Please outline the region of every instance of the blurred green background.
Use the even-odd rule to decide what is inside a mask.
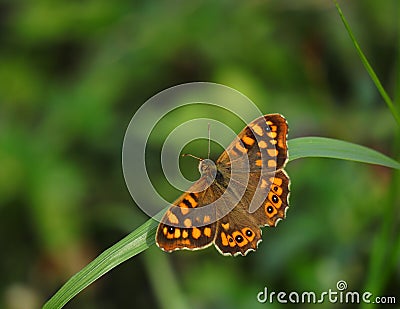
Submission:
[[[134,203],[124,183],[121,165],[121,148],[126,128],[135,111],[149,98],[164,89],[184,82],[209,81],[231,86],[252,99],[264,113],[280,112],[287,118],[290,127],[289,138],[314,135],[336,138],[368,146],[399,160],[399,130],[389,111],[365,71],[332,3],[319,0],[291,1],[118,1],[15,1],[0,1],[0,238],[1,308],[38,308],[68,279],[99,254],[148,219]],[[259,249],[245,257],[223,257],[213,248],[195,252],[164,253],[154,246],[108,273],[72,300],[65,308],[262,308],[279,308],[281,304],[258,304],[256,295],[266,287],[271,291],[325,291],[336,288],[336,281],[345,280],[352,291],[369,291],[376,296],[396,296],[400,303],[399,176],[387,168],[331,159],[305,159],[288,163],[287,169],[292,181],[289,212],[276,229],[265,228]],[[399,1],[352,0],[340,2],[360,44],[389,94],[393,97],[398,79]],[[150,170],[152,179],[162,178],[158,154],[161,144],[156,141],[147,148],[155,164]],[[184,175],[197,175],[197,162],[184,158]],[[195,119],[199,114],[189,110],[170,118],[172,128],[189,115]],[[204,143],[193,143],[190,152],[204,157]],[[173,202],[179,192],[164,190],[166,198]],[[238,133],[243,125],[232,121],[232,128]],[[166,185],[164,179],[157,184],[161,191]],[[212,157],[217,157],[220,149],[214,147]],[[325,309],[339,305],[325,303]],[[211,115],[205,106],[201,113]],[[316,306],[304,304],[298,307],[307,308]]]

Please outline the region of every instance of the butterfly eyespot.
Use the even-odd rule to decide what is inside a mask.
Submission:
[[[267,208],[267,212],[270,213],[272,213],[274,210],[272,206],[268,206]]]
[[[228,241],[231,243],[234,242],[234,239],[230,237]]]
[[[242,231],[242,233],[246,238],[249,242],[253,241],[255,237],[255,233],[249,228],[244,228],[240,231]]]
[[[278,187],[276,185],[273,189],[275,192],[278,191]]]
[[[274,203],[278,203],[279,202],[279,198],[275,195],[272,196],[272,200]]]
[[[241,235],[237,235],[235,238],[235,241],[238,243],[240,243],[244,240],[242,236]]]
[[[168,227],[168,232],[169,234],[173,234],[175,230],[175,227]]]

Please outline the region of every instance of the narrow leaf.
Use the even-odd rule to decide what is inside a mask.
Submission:
[[[382,85],[380,81],[375,72],[369,63],[365,55],[362,51],[346,19],[345,18],[343,13],[337,1],[333,0],[337,9],[341,19],[354,45],[358,53],[361,60],[374,83],[390,110],[392,114],[399,126],[400,126],[400,117],[392,101]]]
[[[380,165],[396,169],[400,169],[400,163],[388,157],[383,154],[369,148],[348,142],[329,138],[315,137],[305,137],[293,139],[288,141],[289,155],[291,161],[296,159],[308,157],[322,157],[347,160]]]
[[[105,251],[101,254],[93,261],[68,280],[54,296],[42,308],[47,309],[62,308],[66,303],[81,291],[103,275],[118,265],[143,251],[155,243],[155,233],[158,223],[156,220],[150,219],[134,231]]]

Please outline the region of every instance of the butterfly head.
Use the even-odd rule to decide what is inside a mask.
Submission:
[[[199,162],[199,166],[198,167],[201,174],[201,176],[206,176],[206,177],[211,179],[214,180],[217,173],[217,169],[215,164],[212,160],[208,159],[204,159]]]

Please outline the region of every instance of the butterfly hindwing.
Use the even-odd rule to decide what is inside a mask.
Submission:
[[[245,256],[249,251],[255,251],[261,239],[261,231],[256,222],[251,217],[247,215],[244,207],[236,207],[226,216],[217,222],[216,235],[214,243],[219,252],[224,255],[230,255],[234,256],[239,255]]]
[[[289,178],[284,170],[279,170],[274,174],[261,176],[260,180],[257,185],[258,187],[253,189],[247,190],[243,199],[248,199],[251,206],[255,205],[255,211],[251,214],[259,226],[263,226],[267,225],[272,227],[276,226],[279,221],[285,218],[287,210],[289,206],[289,202],[288,202],[290,190],[290,183]]]

